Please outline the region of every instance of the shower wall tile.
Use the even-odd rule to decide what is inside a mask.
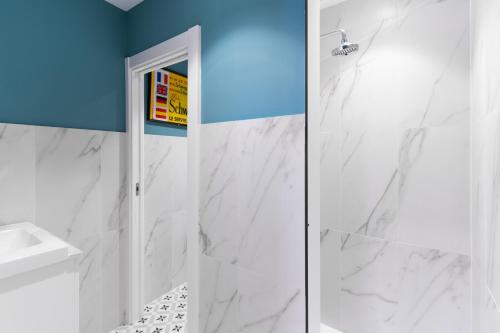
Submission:
[[[327,175],[321,179],[320,189],[321,191],[321,228],[322,232],[334,229],[340,229],[341,223],[340,216],[341,188],[340,157],[340,147],[337,132],[321,132],[321,171],[321,175]]]
[[[34,208],[35,204],[35,157],[34,142],[35,132],[33,126],[6,124],[0,124],[0,225],[21,222],[34,222],[35,216]]]
[[[367,332],[469,332],[470,322],[470,260],[468,256],[444,252],[437,250],[417,247],[350,234],[343,234],[341,246],[341,330],[360,333]]]
[[[387,0],[367,1],[350,0],[325,9],[321,14],[322,34],[340,27],[345,29],[352,42],[360,43],[359,51],[347,57],[333,57],[328,55],[338,44],[338,36],[323,39],[321,47],[321,121],[322,142],[321,177],[322,213],[321,217],[322,265],[332,265],[322,269],[322,291],[327,291],[322,300],[322,321],[347,332],[469,332],[468,303],[470,299],[469,254],[469,118],[470,113],[469,86],[469,2],[465,0]],[[344,233],[337,255],[331,248],[331,231]],[[438,312],[450,313],[451,322],[446,322],[439,317]],[[340,276],[337,283],[334,272],[339,270]],[[449,290],[445,288],[446,282],[454,286]]]
[[[304,176],[304,150],[305,146],[304,115],[202,125],[201,151],[200,236],[202,259],[210,264],[214,271],[220,267],[221,275],[230,276],[226,289],[221,291],[221,301],[216,307],[212,306],[214,296],[209,294],[202,295],[201,303],[205,305],[204,329],[210,333],[218,322],[228,331],[253,332],[271,331],[276,332],[303,332],[305,323],[304,264],[304,223],[305,219]],[[224,307],[228,311],[235,312],[236,324],[221,317]],[[233,290],[237,291],[237,305],[234,310],[229,298]],[[206,281],[202,281],[202,290],[206,288]]]
[[[470,302],[471,298],[470,291],[470,256],[446,252],[438,250],[414,247],[407,247],[405,253],[405,266],[407,270],[404,276],[399,297],[399,317],[398,323],[399,331],[429,332],[433,330],[440,332],[470,332]]]
[[[478,160],[481,163],[479,171],[480,175],[478,187],[480,192],[477,201],[480,206],[480,210],[477,215],[479,232],[480,237],[476,242],[479,246],[479,254],[482,260],[483,268],[482,272],[486,282],[486,287],[491,293],[495,300],[500,300],[500,255],[498,254],[500,250],[500,186],[499,182],[500,178],[500,132],[500,108],[497,105],[482,117],[480,126],[481,136],[481,154]]]
[[[496,333],[500,325],[500,309],[495,302],[494,297],[490,294],[489,290],[486,290],[486,294],[483,301],[481,308],[481,316],[482,316],[480,325],[480,333]]]
[[[285,283],[287,281],[272,279],[272,276],[259,276],[249,271],[240,268],[238,275],[239,303],[238,332],[247,333],[272,332],[283,333],[301,333],[306,331],[305,322],[305,293],[303,288],[294,287]]]
[[[469,64],[470,60],[469,51],[469,1],[465,0],[432,1],[424,0],[397,0],[399,8],[399,23],[397,33],[394,40],[394,44],[402,52],[401,61],[402,69],[395,82],[399,88],[398,93],[402,92],[398,100],[402,103],[400,109],[403,113],[402,123],[407,127],[439,126],[469,119]]]
[[[467,123],[461,125],[440,127],[409,129],[402,133],[400,153],[399,208],[399,241],[426,247],[441,249],[445,251],[470,254],[469,201],[469,133]]]
[[[348,34],[349,40],[353,42],[371,38],[381,29],[397,22],[397,0],[374,0],[369,2],[362,0],[350,0],[328,8],[322,11],[323,17],[329,18],[321,20],[321,33],[324,34],[339,29],[344,29]],[[337,47],[340,39],[339,35],[334,35],[324,39],[323,41],[331,49]]]
[[[397,136],[391,125],[386,123],[385,118],[370,117],[365,114],[352,120],[352,124],[343,128],[344,140],[341,150],[342,158],[341,170],[342,188],[341,205],[342,209],[341,216],[341,225],[342,230],[388,239],[393,239],[395,235],[397,222],[396,218],[398,206],[397,185],[398,181],[397,144]]]
[[[474,0],[472,4],[472,86],[472,198],[473,205],[472,218],[472,252],[474,262],[473,279],[478,285],[474,290],[473,316],[475,328],[481,333],[497,332],[500,325],[500,281],[500,235],[500,123],[500,65],[498,61],[500,54],[500,42],[497,37],[500,32],[500,25],[498,19],[500,15],[500,2],[492,0]]]
[[[350,234],[343,234],[340,244],[340,305],[340,323],[339,329],[346,332],[396,332],[395,316],[398,306],[398,283],[400,283],[401,275],[400,271],[405,268],[400,266],[402,253],[391,251],[390,243],[376,239]]]
[[[341,293],[340,282],[340,271],[341,267],[340,263],[341,237],[342,233],[334,230],[324,230],[321,235],[321,247],[320,251],[321,255],[321,313],[322,323],[332,327],[340,327],[340,318],[341,304],[340,299]]]

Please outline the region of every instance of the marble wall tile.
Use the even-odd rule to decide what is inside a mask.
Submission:
[[[240,160],[238,146],[238,122],[227,122],[218,124],[201,126],[201,132],[202,138],[201,142],[200,191],[200,242],[201,252],[209,256],[225,260],[229,262],[236,262],[238,258],[239,244],[241,236],[239,231],[238,216],[238,183]]]
[[[500,225],[499,211],[500,193],[499,185],[500,173],[500,98],[500,67],[498,60],[500,53],[500,41],[496,37],[500,32],[500,25],[498,19],[500,15],[500,5],[498,1],[484,0],[473,0],[472,5],[472,68],[471,72],[472,82],[472,182],[473,186],[472,197],[473,208],[471,221],[472,229],[473,280],[479,285],[473,289],[475,302],[473,316],[474,327],[481,333],[497,332],[500,325],[500,314],[498,306],[500,298],[500,257],[499,253],[500,245],[499,235]]]
[[[387,123],[386,118],[371,116],[363,115],[364,120],[360,119],[353,120],[351,125],[344,125],[343,132],[346,138],[341,149],[342,158],[341,171],[342,192],[341,199],[341,226],[342,230],[389,239],[393,239],[397,228],[398,188],[397,136],[393,126]]]
[[[101,260],[103,241],[101,237],[89,237],[82,241],[78,247],[85,254],[80,262],[80,332],[96,332],[102,329],[104,320],[102,310],[104,308],[103,301],[102,285],[103,285]]]
[[[257,275],[252,272],[240,269],[238,273],[239,303],[238,332],[247,333],[272,332],[281,333],[300,333],[305,332],[305,293],[303,287],[295,287],[287,285],[286,281],[275,279],[270,275],[264,276]]]
[[[402,115],[402,124],[406,127],[439,126],[469,119],[469,66],[470,60],[469,49],[469,0],[450,0],[444,1],[422,0],[397,0],[399,21],[397,31],[394,42],[399,51],[394,60],[404,66],[397,76],[395,84],[399,87],[398,91]]]
[[[34,147],[35,133],[33,126],[6,124],[0,124],[0,225],[21,222],[34,222],[35,218],[35,151]]]
[[[320,169],[321,175],[329,175],[321,179],[320,189],[321,193],[321,231],[341,228],[341,192],[341,177],[340,158],[339,131],[333,131],[331,132],[321,132],[321,160]]]
[[[233,265],[224,263],[211,257],[200,255],[200,270],[203,276],[200,281],[200,332],[207,333],[213,333],[217,332],[224,333],[238,332],[239,300],[237,270]]]
[[[70,243],[84,252],[80,264],[80,329],[82,333],[99,331],[102,327],[102,290],[101,286],[102,276],[101,256],[102,246],[101,232],[102,214],[102,193],[99,184],[101,176],[101,166],[100,153],[102,141],[102,133],[95,131],[62,129],[58,128],[39,127],[35,128],[36,156],[36,223],[50,232]]]
[[[432,322],[443,332],[469,332],[470,270],[470,255],[469,200],[469,116],[470,112],[469,85],[469,6],[467,0],[389,0],[365,1],[349,0],[323,10],[321,20],[322,33],[340,27],[346,29],[351,40],[360,44],[360,51],[347,57],[332,57],[328,54],[338,41],[338,36],[322,40],[321,50],[322,178],[322,238],[329,235],[332,229],[346,233],[340,242],[340,258],[335,262],[327,237],[322,245],[322,263],[330,257],[332,267],[322,268],[322,288],[324,295],[322,317],[332,326],[348,332],[430,332]],[[340,271],[339,287],[333,275],[336,263]],[[438,312],[456,320],[450,323],[438,318]]]
[[[173,212],[185,209],[185,198],[187,178],[186,167],[187,169],[187,161],[186,138],[150,135],[146,135],[144,141],[144,149],[145,183],[144,187],[145,195],[145,208],[146,220],[154,220],[154,216],[159,216],[163,212]]]
[[[293,273],[299,270],[304,258],[303,247],[296,244],[303,244],[304,202],[304,116],[289,116],[208,125],[203,126],[201,206],[201,241],[203,253],[258,273],[289,281],[293,285],[303,285],[303,276]]]
[[[122,306],[120,303],[121,282],[120,273],[120,262],[119,258],[120,254],[119,233],[116,229],[115,231],[107,231],[103,233],[102,242],[102,255],[101,259],[102,273],[102,308],[101,312],[102,316],[102,332],[108,332],[115,328],[122,323]]]
[[[173,253],[172,242],[173,213],[165,213],[156,217],[155,220],[146,222],[144,228],[144,236],[145,234],[144,245],[144,292],[145,302],[148,303],[169,291],[173,287],[172,282],[172,259]]]
[[[338,29],[344,29],[347,33],[350,40],[355,42],[372,38],[380,31],[397,22],[397,0],[376,0],[368,2],[361,0],[350,0],[341,2],[339,4],[326,9],[322,10],[321,29],[322,34]],[[322,41],[330,50],[337,47],[340,39],[340,35],[334,35],[326,38]],[[321,54],[323,59],[328,55],[329,51]]]
[[[432,249],[413,247],[406,247],[405,265],[406,269],[401,289],[399,293],[398,326],[400,332],[428,332],[432,331],[443,332],[470,332],[470,302],[471,298],[470,279],[470,257],[463,255]]]
[[[101,182],[103,206],[103,218],[105,222],[104,231],[116,231],[119,229],[120,215],[127,203],[125,199],[127,190],[126,186],[127,168],[128,163],[124,149],[126,139],[125,134],[113,132],[104,132],[102,138],[103,138],[101,156],[101,168],[102,178]]]
[[[367,332],[396,332],[397,325],[395,317],[398,307],[398,287],[401,277],[401,271],[402,254],[392,250],[390,242],[351,234],[343,234],[340,245],[341,254],[340,263],[340,326],[336,326],[342,331],[362,333]]]
[[[340,282],[341,264],[340,265],[341,237],[342,233],[334,230],[324,230],[321,235],[321,290],[321,322],[331,327],[340,327],[340,320],[341,302],[340,298],[341,294]]]
[[[145,158],[144,162],[146,171],[145,179],[144,216],[145,254],[144,263],[144,289],[146,303],[157,298],[179,284],[186,282],[186,264],[185,266],[187,237],[186,230],[186,213],[185,209],[186,201],[187,167],[187,138],[146,135],[144,144],[145,150]]]
[[[446,251],[466,254],[470,254],[469,203],[469,134],[467,123],[462,125],[413,129],[405,130],[402,135],[400,151],[399,212],[399,233],[398,237],[400,241],[425,247],[441,249]]]
[[[360,333],[367,332],[470,332],[470,260],[468,256],[444,252],[437,250],[416,247],[345,233],[342,238],[341,251],[341,330]]]
[[[238,265],[263,276],[272,276],[278,281],[285,281],[294,286],[304,286],[304,275],[299,273],[305,270],[304,232],[305,210],[305,172],[304,165],[305,133],[304,115],[296,116],[269,118],[239,122],[241,161],[241,166],[238,171],[239,183],[238,214],[241,237]]]
[[[203,276],[209,275],[201,281],[203,313],[202,331],[247,332],[303,332],[305,323],[305,297],[304,290],[305,278],[304,223],[305,219],[304,176],[304,150],[305,146],[304,115],[299,115],[202,125],[202,150],[200,207],[201,251]],[[219,291],[212,275],[220,275],[226,286]],[[233,292],[237,300],[233,306]],[[234,314],[228,319],[228,313]],[[214,303],[214,298],[221,301]]]
[[[186,217],[187,212],[184,210],[178,212],[174,214],[173,219],[173,224],[172,233],[173,237],[172,266],[173,271],[172,276],[172,282],[173,286],[177,286],[188,281],[187,268],[187,239],[188,235],[187,216]]]
[[[484,233],[483,235],[485,243],[485,256],[484,261],[487,286],[496,300],[500,299],[500,257],[498,254],[500,250],[500,148],[500,112],[500,108],[494,112],[489,113],[485,115],[483,127],[485,144],[484,148],[483,157],[480,161],[485,164],[482,170],[484,173],[482,187],[483,185],[485,203],[483,203],[484,217]]]
[[[489,290],[486,290],[486,294],[483,301],[481,308],[481,312],[480,333],[493,333],[497,332],[500,326],[500,309],[496,303],[494,297],[490,294]]]
[[[126,270],[126,260],[121,250],[126,249],[126,236],[122,229],[127,219],[126,202],[126,134],[108,132],[20,125],[0,124],[0,155],[5,158],[0,158],[0,223],[11,223],[25,221],[33,222],[82,250],[83,254],[80,264],[80,314],[81,332],[106,332],[124,322],[127,303],[126,294],[127,280],[120,278]],[[121,236],[124,242],[120,244]]]
[[[68,240],[76,239],[73,244],[78,247],[78,241],[100,234],[101,208],[101,193],[99,185],[101,174],[101,167],[100,154],[102,139],[102,134],[96,131],[77,130],[43,127],[37,127],[36,132],[36,191],[37,195],[36,205],[37,223],[63,239]]]

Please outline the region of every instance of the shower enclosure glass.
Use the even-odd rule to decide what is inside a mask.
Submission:
[[[343,28],[350,41],[359,44],[359,50],[344,56],[333,56],[343,36],[331,33],[321,39],[321,320],[326,328],[355,333],[393,332],[444,333],[469,332],[470,322],[469,181],[469,2],[465,0],[430,1],[422,0],[347,0],[321,10],[321,35]]]

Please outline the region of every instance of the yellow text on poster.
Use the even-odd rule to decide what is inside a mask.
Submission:
[[[168,122],[185,125],[187,125],[187,114],[188,106],[187,104],[188,98],[187,92],[188,82],[186,77],[173,73],[169,73],[169,79],[168,118]]]

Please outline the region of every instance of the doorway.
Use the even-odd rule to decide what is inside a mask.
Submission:
[[[197,240],[198,230],[199,136],[201,105],[200,101],[201,85],[201,26],[195,26],[184,33],[126,59],[127,87],[127,123],[129,166],[129,205],[128,300],[129,322],[135,322],[142,316],[145,305],[156,297],[160,297],[171,288],[187,283],[189,290],[187,305],[189,310],[188,330],[194,332],[198,325],[198,244]],[[151,103],[156,102],[157,95],[151,95],[150,102],[146,103],[146,77],[156,79],[156,74],[161,74],[161,80],[167,80],[169,75],[179,74],[172,66],[187,62],[187,104],[189,108],[187,115],[187,125],[184,129],[186,139],[173,141],[172,146],[180,150],[185,149],[178,155],[187,157],[182,175],[185,181],[185,194],[180,203],[185,211],[183,221],[177,224],[184,228],[186,237],[186,258],[184,272],[175,279],[170,276],[168,283],[155,283],[151,275],[166,271],[165,267],[159,268],[147,254],[162,253],[152,249],[152,239],[162,232],[154,227],[155,219],[150,207],[161,206],[169,200],[168,195],[157,204],[148,201],[147,191],[153,183],[151,175],[159,165],[152,161],[148,164],[146,160],[153,156],[154,152],[147,155],[146,150],[148,146],[161,151],[163,144],[146,138],[148,126],[156,126],[148,122],[162,120],[151,116],[151,110],[162,110]],[[170,217],[174,216],[179,217],[182,213],[176,214],[168,211]],[[182,127],[173,125],[171,128],[182,131]],[[161,183],[156,189],[162,190]],[[178,280],[179,276],[187,281]]]

